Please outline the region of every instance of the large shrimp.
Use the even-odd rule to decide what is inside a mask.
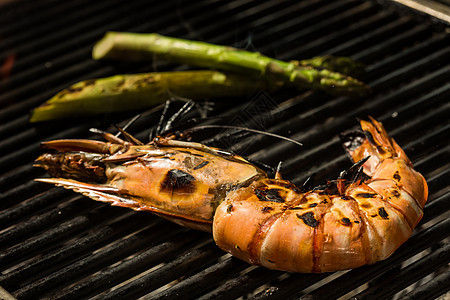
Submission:
[[[200,144],[159,137],[144,145],[126,133],[128,143],[110,134],[102,133],[109,142],[82,140],[58,140],[44,143],[43,147],[55,149],[60,153],[40,155],[35,165],[45,168],[55,178],[37,179],[74,190],[96,200],[140,210],[148,210],[182,225],[201,230],[213,232],[214,240],[220,248],[249,263],[273,269],[297,272],[326,272],[353,268],[383,260],[408,239],[422,216],[422,210],[427,198],[428,190],[426,182],[420,173],[414,170],[410,160],[394,140],[389,137],[380,123],[372,119],[372,123],[360,121],[364,134],[349,134],[345,136],[344,147],[355,163],[353,168],[327,187],[302,191],[289,181],[282,179],[279,171],[272,180],[261,170],[242,157]],[[358,169],[371,177],[365,180],[360,178]]]

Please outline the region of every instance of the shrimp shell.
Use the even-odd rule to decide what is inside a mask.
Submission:
[[[35,165],[45,169],[56,178],[43,178],[38,180],[71,189],[93,199],[142,211],[150,211],[181,225],[204,231],[212,231],[215,242],[220,248],[249,263],[273,269],[297,272],[327,272],[355,268],[385,259],[410,237],[414,228],[421,219],[428,194],[427,183],[395,141],[388,136],[382,124],[371,118],[372,122],[360,121],[364,134],[345,135],[344,147],[353,161],[363,163],[363,170],[371,179],[338,179],[334,189],[330,187],[303,192],[288,180],[284,180],[278,172],[274,179],[242,157],[200,144],[158,137],[145,146],[125,132],[130,142],[126,142],[106,133],[102,134],[109,142],[82,140],[59,140],[43,143],[44,147],[60,151],[41,155]]]
[[[263,179],[246,187],[230,192],[215,213],[213,227],[214,239],[219,247],[247,262],[273,269],[296,272],[326,272],[349,269],[376,262],[387,258],[404,242],[410,237],[414,228],[423,216],[422,210],[427,199],[428,189],[425,179],[415,170],[404,152],[388,135],[380,123],[372,119],[372,123],[360,121],[366,136],[355,146],[345,148],[355,162],[370,154],[369,160],[364,164],[364,172],[372,178],[367,181],[348,183],[340,193],[334,194],[326,190],[319,190],[302,193],[289,182],[281,179]]]

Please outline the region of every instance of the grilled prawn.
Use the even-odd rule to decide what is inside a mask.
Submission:
[[[355,163],[356,169],[363,170],[371,179],[361,180],[356,170],[353,177],[343,176],[330,186],[303,191],[277,173],[274,179],[242,157],[200,144],[167,138],[156,138],[145,146],[127,134],[128,143],[109,134],[103,133],[108,142],[84,140],[59,140],[43,143],[44,147],[58,150],[58,153],[41,155],[35,164],[46,169],[54,178],[37,179],[41,181],[56,184],[83,194],[93,199],[139,210],[151,211],[179,224],[200,230],[212,231],[216,244],[222,249],[247,262],[273,269],[297,272],[325,272],[353,268],[383,260],[409,238],[422,215],[428,192],[427,184],[421,174],[414,170],[410,160],[394,140],[390,138],[380,123],[372,119],[372,122],[360,121],[364,134],[345,135],[344,148]]]

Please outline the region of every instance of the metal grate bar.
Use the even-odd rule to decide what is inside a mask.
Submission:
[[[450,243],[444,243],[443,245],[426,256],[426,258],[415,262],[408,266],[396,272],[384,280],[383,280],[381,284],[374,285],[362,292],[356,295],[357,299],[373,299],[374,296],[379,297],[391,297],[397,292],[434,271],[449,261],[450,257]]]
[[[37,11],[42,11],[43,14],[50,13],[49,10],[57,10],[57,0],[44,0],[39,2],[29,1],[17,1],[6,3],[2,3],[2,9],[0,12],[1,17],[0,22],[1,25],[6,25],[10,26],[15,20],[17,23],[19,18],[21,22],[29,22],[29,24],[34,24],[36,16],[30,16],[30,13],[33,13]],[[65,5],[62,5],[62,9],[64,9]]]
[[[41,209],[51,205],[52,204],[57,204],[59,199],[64,196],[70,195],[69,191],[62,189],[51,189],[46,192],[39,194],[35,195],[32,199],[8,209],[0,212],[0,227],[5,228],[18,220],[26,217],[30,214],[39,211]]]
[[[424,215],[421,221],[422,225],[432,220],[437,216],[441,215],[447,208],[450,201],[450,193],[448,192],[438,196],[432,194],[431,200],[426,206],[424,210]],[[447,184],[438,178],[435,177],[430,180],[433,184],[436,187],[444,189],[447,188]]]
[[[44,187],[40,185],[33,181],[29,181],[21,185],[8,190],[0,194],[0,208],[3,209],[13,206],[21,201],[26,199],[31,196],[42,192],[49,189],[48,187]]]
[[[208,264],[219,257],[223,253],[210,242],[207,244],[197,249],[191,250],[157,269],[121,287],[106,294],[100,294],[99,298],[106,299],[115,299],[125,297],[131,297],[135,298],[146,294],[151,291],[184,275],[194,272]]]
[[[7,30],[12,24],[24,22],[24,23],[29,22],[29,24],[34,24],[33,20],[35,20],[31,15],[38,11],[42,11],[43,14],[46,14],[48,10],[56,9],[57,5],[55,5],[56,0],[46,0],[37,2],[29,1],[13,1],[7,2],[3,1],[0,13],[0,25],[8,32]],[[5,32],[1,35],[5,34]]]
[[[125,258],[144,246],[154,241],[157,241],[158,237],[151,235],[152,231],[154,232],[154,225],[139,234],[137,234],[121,239],[114,243],[86,257],[80,259],[68,266],[60,269],[38,280],[24,286],[12,293],[15,297],[22,299],[33,298],[35,294],[40,294],[58,285],[65,284],[70,284],[70,280],[74,280],[79,276],[86,272],[94,272],[112,263]]]
[[[433,149],[435,148],[429,150],[430,153],[425,156],[423,156],[418,159],[416,159],[415,164],[420,171],[429,174],[429,176],[436,172],[436,170],[440,168],[445,166],[445,163],[446,159],[450,153],[450,146],[442,145],[443,146],[438,145],[441,147],[435,147],[438,149]],[[421,143],[416,143],[417,145],[421,145]],[[425,139],[422,141],[426,141]]]
[[[36,45],[25,45],[22,47],[28,47],[30,52],[36,49],[44,49],[53,43],[57,43],[65,40],[68,35],[76,35],[80,32],[88,32],[88,37],[87,42],[91,42],[91,44],[83,48],[76,48],[76,51],[71,52],[68,54],[79,58],[82,57],[89,58],[93,40],[100,38],[101,34],[103,34],[109,26],[98,26],[98,20],[94,19],[90,22],[83,22],[79,24],[80,28],[70,26],[68,30],[62,31],[57,31],[54,36],[50,35],[44,39],[35,40]],[[39,80],[35,80],[14,90],[2,94],[0,98],[0,104],[4,105],[13,101],[33,94],[42,91],[42,87],[45,87],[48,82],[55,84],[76,75],[72,73],[66,68],[58,73],[54,73],[53,78],[46,78]],[[141,10],[141,13],[130,19],[123,19],[121,26],[129,20],[136,22],[147,17],[153,17],[147,10]],[[117,19],[120,13],[126,13],[133,8],[131,5],[126,5],[123,11],[120,9],[108,15],[105,21]],[[76,70],[83,71],[89,67],[92,69],[99,65],[91,60],[86,60],[82,69],[78,64],[71,68],[72,72]],[[69,40],[68,42],[73,48],[77,43],[77,39],[73,40]],[[89,33],[90,27],[95,27],[96,35]],[[39,57],[38,61],[41,61],[46,58]],[[25,76],[30,76],[25,73]],[[40,68],[42,71],[42,64]],[[52,55],[51,51],[48,52]],[[74,40],[76,44],[73,44]],[[44,65],[44,71],[46,70]]]
[[[346,26],[357,20],[361,20],[366,18],[373,14],[375,8],[369,3],[363,3],[357,6],[349,8],[345,7],[343,11],[336,14],[333,12],[331,16],[325,15],[320,17],[320,22],[313,23],[312,25],[303,29],[296,31],[282,39],[288,41],[290,40],[305,41],[300,45],[309,44],[308,42],[321,41],[321,35],[325,34],[327,39],[333,39],[346,34],[347,30]],[[305,52],[302,51],[303,47],[302,46],[298,49],[294,49],[298,54],[295,56],[302,57],[308,57],[322,54],[319,52],[313,53],[305,51]],[[278,54],[281,58],[285,59],[292,56],[291,52]],[[339,32],[334,32],[330,35],[330,26],[333,28],[339,28]],[[340,44],[341,40],[334,40],[334,43]],[[334,54],[329,49],[326,54]],[[357,32],[355,32],[353,36],[357,36]],[[351,35],[347,33],[348,38]],[[327,8],[331,8],[328,5]]]
[[[282,49],[272,44],[276,43],[283,44],[287,42],[292,42],[293,40],[286,37],[289,33],[304,29],[335,13],[341,12],[350,7],[357,5],[346,0],[344,1],[335,1],[326,5],[320,5],[311,12],[309,6],[306,6],[306,11],[302,11],[303,7],[300,7],[299,16],[296,15],[294,18],[283,18],[281,22],[278,20],[277,24],[273,25],[267,25],[271,34],[276,36],[276,39],[268,37],[266,32],[257,32],[252,35],[252,42],[258,46],[258,50],[264,53],[266,48],[263,46],[267,43],[271,44],[267,48]],[[210,41],[214,43],[223,43],[223,41],[233,41],[238,33],[239,32],[230,32],[221,30],[221,32],[214,36],[208,36]],[[278,52],[277,57],[282,58]],[[257,18],[255,22],[259,22]],[[314,1],[311,5],[315,4]],[[253,24],[251,21],[249,24]],[[224,26],[221,23],[220,26]]]
[[[5,170],[30,159],[35,158],[39,150],[38,147],[38,143],[34,143],[36,144],[32,144],[20,148],[11,153],[4,155],[0,160],[0,169]],[[52,136],[47,137],[48,139],[69,138],[80,135],[80,132],[87,132],[90,127],[89,124],[83,124],[78,127],[74,128],[70,128],[60,133],[55,134]]]
[[[69,240],[72,234],[89,226],[95,226],[99,223],[109,219],[100,213],[100,211],[108,212],[113,218],[114,216],[115,208],[107,207],[100,209],[103,205],[94,209],[91,207],[89,212],[83,215],[77,215],[79,211],[84,209],[87,210],[86,204],[83,206],[72,208],[75,210],[79,209],[74,218],[71,220],[55,226],[49,219],[54,218],[48,215],[41,216],[41,221],[44,222],[40,232],[33,234],[33,232],[28,233],[29,236],[25,236],[20,231],[20,226],[16,235],[20,235],[18,240],[19,244],[10,247],[0,255],[0,259],[3,269],[12,264],[23,260],[33,256],[35,250],[44,249],[59,241],[62,239]],[[26,226],[33,227],[35,221],[31,219]],[[59,210],[64,213],[64,208]],[[5,237],[9,238],[10,236]]]
[[[353,56],[354,59],[364,61],[368,61],[373,59],[374,53],[377,53],[377,57],[384,54],[389,54],[396,49],[400,50],[400,49],[406,45],[414,44],[418,40],[422,40],[429,36],[429,26],[421,24],[410,29],[396,35],[396,37],[391,38],[387,39],[381,43],[375,45],[369,50],[359,52],[358,54]]]
[[[410,27],[413,26],[413,19],[408,16],[399,18],[364,35],[360,38],[351,40],[345,43],[343,43],[329,50],[333,55],[350,56],[353,54],[348,50],[356,47],[360,47],[369,48],[377,44],[377,41],[384,40],[403,32]]]
[[[77,231],[87,227],[89,221],[86,217],[82,216],[78,216],[68,221],[63,223],[59,226],[53,229],[48,231],[45,235],[41,235],[31,238],[24,243],[19,244],[8,249],[0,254],[0,261],[3,269],[8,267],[15,263],[17,259],[22,259],[30,257],[32,252],[42,248],[42,247],[49,246],[52,244]]]
[[[93,295],[113,287],[117,284],[129,279],[138,274],[152,268],[152,266],[156,266],[171,257],[174,257],[183,250],[204,239],[199,232],[190,232],[187,234],[183,232],[172,238],[168,236],[164,238],[167,240],[135,255],[130,258],[125,260],[119,264],[111,266],[92,276],[87,277],[74,285],[67,287],[53,295],[53,299],[77,299],[89,295]],[[174,231],[176,233],[180,232],[180,228]],[[172,235],[175,233],[168,233]]]
[[[223,282],[221,286],[210,292],[205,294],[199,298],[199,300],[216,299],[220,297],[222,299],[235,299],[244,293],[249,292],[262,285],[263,283],[273,279],[281,275],[283,272],[276,271],[272,271],[262,268],[258,268],[251,271],[236,278],[233,278]]]
[[[388,66],[394,70],[402,66],[432,54],[437,49],[443,49],[448,42],[448,35],[439,33],[432,36],[426,40],[411,46],[411,47],[397,53],[393,53],[385,58],[380,62],[367,66],[367,78],[373,80],[381,75],[385,73],[384,67]],[[359,59],[359,54],[355,55],[355,59]],[[372,55],[371,53],[367,53],[368,55]],[[380,67],[380,63],[383,67]]]
[[[248,268],[248,265],[237,259],[232,257],[228,257],[222,261],[217,263],[206,269],[180,282],[161,292],[151,296],[151,298],[156,300],[180,298],[180,295],[191,295],[191,297],[196,297],[201,295],[208,291],[212,288],[217,286],[220,282],[234,276],[238,276],[243,269]]]
[[[41,258],[32,261],[31,263],[14,270],[5,274],[0,277],[0,284],[9,288],[10,290],[19,288],[22,283],[30,280],[31,275],[35,275],[38,273],[46,273],[56,265],[59,264],[64,264],[71,260],[74,256],[84,254],[86,251],[95,247],[99,247],[99,244],[103,244],[108,240],[116,237],[116,234],[112,227],[108,226],[106,227],[98,228],[95,232],[77,240],[77,243],[72,244],[69,246],[64,247]]]
[[[450,290],[450,272],[445,272],[441,274],[430,280],[426,283],[416,288],[405,296],[400,299],[404,300],[409,299],[409,300],[422,299],[436,299],[442,295]]]
[[[6,232],[0,235],[0,244],[4,247],[8,246],[20,240],[25,236],[35,233],[45,228],[63,220],[69,217],[73,214],[90,208],[90,205],[87,205],[85,201],[72,201],[67,205],[58,207],[45,213],[40,214],[37,217],[25,222],[23,222],[15,226]]]
[[[355,20],[343,29],[338,32],[332,32],[319,39],[315,39],[293,50],[293,52],[300,53],[304,57],[309,57],[316,56],[320,54],[330,54],[330,48],[343,43],[367,32],[371,31],[380,26],[395,20],[396,15],[390,11],[383,11],[376,14],[370,15],[355,22]],[[287,56],[291,57],[296,56],[288,52]],[[354,57],[358,60],[363,61],[368,61],[358,58]],[[372,48],[366,49],[371,52]],[[363,13],[367,13],[365,10]]]
[[[14,49],[14,53],[18,56],[19,60],[28,52],[22,52],[21,49],[27,49],[22,46],[36,39],[34,37],[41,37],[48,32],[54,32],[61,28],[77,21],[81,18],[89,17],[89,14],[86,15],[87,10],[81,8],[86,8],[89,1],[78,1],[73,3],[68,2],[66,5],[60,6],[56,9],[45,9],[41,11],[41,13],[23,17],[18,19],[18,21],[10,23],[9,26],[0,31],[0,35],[7,39],[0,45],[0,60],[3,60],[4,56],[2,52],[6,50],[6,53],[10,53],[11,49]],[[89,13],[98,14],[99,11],[106,8],[105,4],[91,6]],[[41,23],[41,26],[33,26],[33,24]],[[51,18],[52,22],[46,22]]]

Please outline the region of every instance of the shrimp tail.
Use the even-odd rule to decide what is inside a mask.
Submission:
[[[370,157],[364,165],[364,173],[371,177],[373,182],[384,180],[390,180],[418,201],[421,208],[424,206],[428,196],[428,187],[426,181],[420,173],[413,169],[413,165],[411,161],[400,146],[387,133],[381,122],[376,121],[374,118],[370,117],[371,122],[363,120],[360,121],[362,132],[352,132],[341,135],[343,146],[350,158],[355,162],[359,161],[364,158]],[[377,184],[373,183],[374,187]]]
[[[344,149],[351,160],[356,163],[367,157],[370,157],[364,165],[364,173],[372,177],[375,171],[384,160],[392,158],[399,158],[412,167],[412,163],[400,146],[388,135],[381,122],[376,121],[374,118],[370,117],[371,122],[363,120],[360,121],[362,131],[353,131],[348,133],[344,133],[340,136]]]

